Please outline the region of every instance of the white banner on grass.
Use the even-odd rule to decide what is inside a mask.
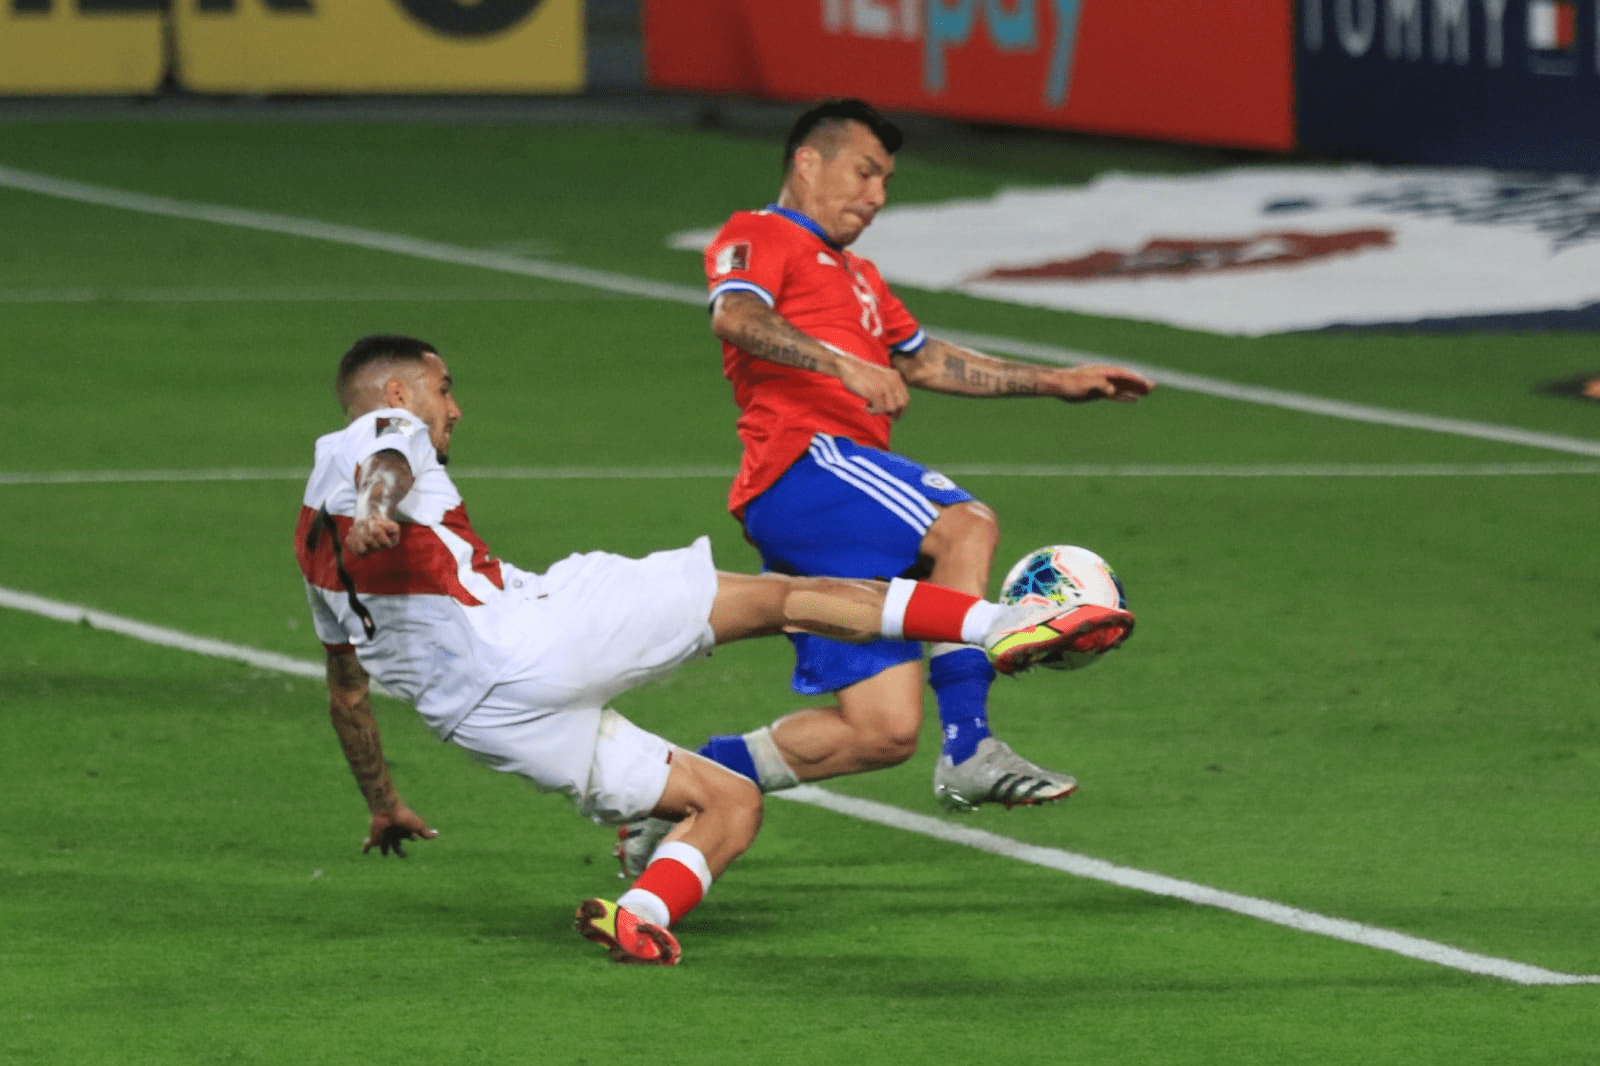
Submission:
[[[1181,176],[1106,175],[1084,187],[1005,190],[990,199],[887,207],[853,250],[875,261],[890,283],[953,291],[1014,303],[1157,322],[1226,334],[1253,335],[1328,327],[1572,311],[1600,301],[1600,182],[1584,177],[1503,175],[1484,170],[1352,167],[1266,167]],[[674,247],[703,248],[712,233],[701,230],[672,238]]]

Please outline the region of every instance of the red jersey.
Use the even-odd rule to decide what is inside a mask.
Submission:
[[[816,222],[799,213],[771,205],[763,211],[735,213],[706,248],[705,263],[712,302],[727,292],[753,292],[796,328],[823,343],[877,365],[891,366],[891,354],[916,352],[927,339],[916,321],[883,281],[873,263],[829,242]],[[744,447],[741,468],[730,490],[729,509],[740,516],[745,505],[771,485],[806,449],[817,432],[840,436],[870,447],[888,449],[891,423],[889,416],[867,414],[866,404],[833,376],[765,361],[724,342],[723,366],[741,413],[736,427]]]

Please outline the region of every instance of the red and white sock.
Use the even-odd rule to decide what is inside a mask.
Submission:
[[[939,585],[897,578],[891,580],[882,613],[881,632],[885,638],[971,644],[981,644],[1003,608],[998,604]]]
[[[617,903],[637,916],[663,928],[669,927],[698,904],[712,885],[712,876],[708,864],[699,849],[681,841],[670,841],[657,848],[644,872],[625,893],[618,898]]]

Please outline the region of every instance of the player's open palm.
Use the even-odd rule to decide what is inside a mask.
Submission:
[[[1062,399],[1071,402],[1107,399],[1119,402],[1133,402],[1151,392],[1155,387],[1155,382],[1133,371],[1121,367],[1095,364],[1085,364],[1062,371],[1060,395]]]

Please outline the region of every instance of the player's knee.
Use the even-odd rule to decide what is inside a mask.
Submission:
[[[968,549],[976,547],[992,551],[998,545],[1000,533],[997,517],[991,508],[979,501],[973,500],[945,507],[930,527],[924,541],[925,553],[937,555],[958,545]]]
[[[891,723],[880,723],[869,729],[857,730],[857,756],[878,768],[885,768],[901,764],[915,755],[918,743],[918,731],[915,727],[897,726]]]

